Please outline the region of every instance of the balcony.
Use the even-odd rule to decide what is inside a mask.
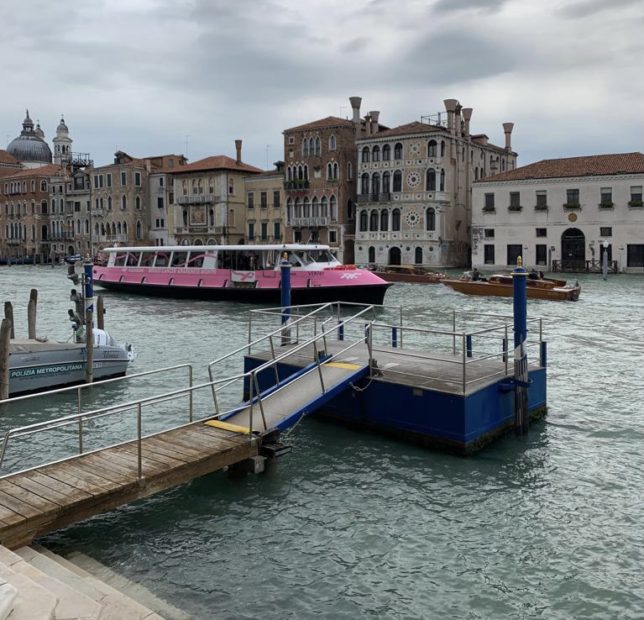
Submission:
[[[546,204],[536,204],[534,208],[535,211],[548,211],[548,205]]]
[[[180,196],[176,198],[176,202],[181,205],[188,204],[211,204],[220,201],[219,197],[212,194],[191,194],[193,195]]]
[[[614,207],[614,203],[611,201],[606,201],[604,202],[600,202],[599,205],[598,205],[600,209],[611,209]]]
[[[628,207],[640,208],[644,206],[644,204],[641,198],[639,199],[633,199],[628,202]]]
[[[357,196],[358,203],[371,202],[391,202],[391,192],[382,192],[380,193],[373,193],[361,194]]]
[[[288,191],[299,190],[303,190],[308,189],[310,185],[309,180],[305,179],[299,179],[297,180],[285,181],[285,189]]]
[[[522,210],[522,206],[520,205],[509,205],[508,207],[508,211],[513,212],[519,212]]]
[[[574,202],[570,203],[568,202],[563,204],[563,208],[565,209],[572,210],[581,210],[581,204],[577,202]]]
[[[294,227],[325,227],[329,225],[329,218],[325,217],[306,217],[304,218],[292,218],[289,222],[289,226]]]
[[[495,207],[493,206],[484,206],[482,210],[485,213],[494,213],[495,211]]]

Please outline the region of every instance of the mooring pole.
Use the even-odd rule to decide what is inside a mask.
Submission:
[[[528,429],[528,396],[527,392],[529,379],[528,372],[527,355],[525,345],[527,337],[527,271],[522,265],[522,257],[517,258],[517,267],[512,271],[513,279],[514,340],[514,369],[515,391],[515,431],[517,435],[527,434]]]
[[[30,294],[30,298],[28,304],[28,338],[32,340],[36,338],[36,329],[37,307],[37,303],[38,293],[37,289],[31,289]]]
[[[103,296],[99,294],[97,297],[96,306],[97,328],[103,331],[104,327],[104,315],[105,313]]]
[[[91,260],[84,262],[84,276],[83,280],[85,304],[85,324],[86,346],[86,383],[93,383],[93,347],[94,343],[93,334],[93,312],[94,308],[93,289],[93,275],[92,273],[93,265]]]
[[[602,268],[603,280],[606,281],[608,274],[608,251],[609,243],[605,240],[602,245],[603,245],[602,264]]]
[[[0,400],[6,400],[9,396],[10,364],[10,347],[11,325],[11,320],[5,317],[2,321],[0,329]]]
[[[281,323],[284,328],[282,331],[282,345],[288,344],[290,341],[290,331],[287,327],[291,313],[291,267],[286,253],[284,253],[280,262],[281,280]]]
[[[10,338],[13,339],[15,338],[15,333],[13,317],[13,309],[11,301],[7,301],[4,305],[4,317],[9,321],[10,325]]]

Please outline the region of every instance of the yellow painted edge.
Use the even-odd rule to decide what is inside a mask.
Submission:
[[[340,362],[329,362],[322,365],[326,366],[351,370],[357,370],[362,366],[356,364]]]
[[[249,428],[238,425],[233,424],[224,422],[217,420],[207,420],[204,424],[217,428],[234,432],[249,434]]]

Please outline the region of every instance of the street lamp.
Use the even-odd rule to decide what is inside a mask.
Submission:
[[[602,242],[603,250],[604,248],[602,259],[602,269],[603,279],[607,281],[608,267],[608,253],[609,243],[606,239]]]

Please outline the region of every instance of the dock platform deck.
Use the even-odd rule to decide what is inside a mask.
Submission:
[[[0,543],[12,549],[30,544],[34,538],[96,515],[240,462],[258,454],[261,440],[221,428],[216,428],[199,422],[142,439],[142,478],[139,478],[138,441],[132,442],[81,455],[35,469],[9,475],[0,479]]]

